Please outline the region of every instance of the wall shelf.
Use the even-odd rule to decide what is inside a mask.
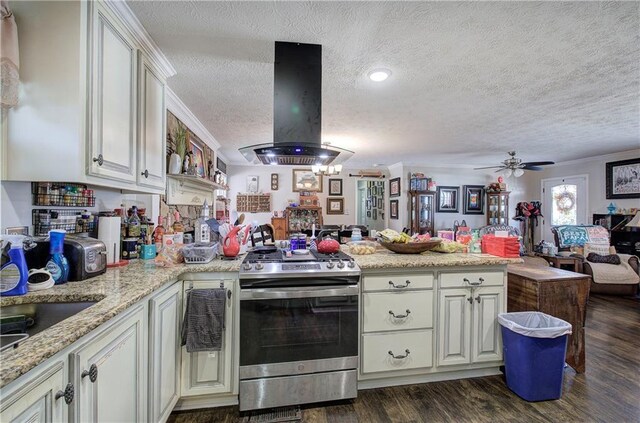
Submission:
[[[226,185],[222,185],[206,179],[195,176],[183,175],[177,175],[167,174],[167,178],[177,181],[182,185],[184,182],[188,182],[192,184],[199,184],[204,187],[209,187],[215,190],[223,190],[227,191],[230,188]]]

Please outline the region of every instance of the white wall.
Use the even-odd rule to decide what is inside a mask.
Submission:
[[[32,234],[32,210],[46,208],[32,205],[31,182],[21,182],[3,181],[0,185],[0,228],[3,233],[5,228],[16,226],[29,226]],[[88,210],[95,214],[100,211],[114,210],[123,204],[128,208],[133,205],[147,209],[147,214],[157,223],[159,196],[143,194],[123,194],[120,190],[97,187],[93,187],[96,198],[95,207],[79,208]],[[53,206],[49,208],[57,208]]]
[[[592,214],[607,213],[607,207],[612,201],[617,207],[628,209],[633,207],[640,208],[640,199],[606,199],[606,163],[621,160],[640,158],[640,148],[633,150],[602,156],[578,160],[545,167],[544,171],[536,172],[528,172],[525,190],[533,199],[541,200],[541,183],[542,179],[557,178],[579,175],[588,175],[588,208],[587,208],[589,223],[591,223]],[[536,240],[540,240],[540,230],[536,235]]]
[[[250,223],[257,220],[258,224],[270,223],[274,211],[284,211],[290,200],[299,203],[299,192],[292,192],[293,186],[292,170],[301,167],[297,166],[268,166],[260,164],[244,166],[232,165],[228,166],[229,179],[228,183],[230,188],[229,193],[231,201],[230,207],[232,211],[236,209],[236,194],[247,192],[247,176],[258,175],[258,191],[264,193],[272,192],[272,213],[245,213],[245,222]],[[356,223],[357,182],[360,178],[348,177],[349,173],[356,174],[359,170],[344,168],[340,175],[330,178],[343,180],[344,215],[330,215],[326,214],[328,191],[328,177],[323,178],[323,192],[318,194],[323,213],[323,223],[334,225],[351,225]],[[271,192],[271,173],[279,174],[279,190]],[[340,198],[334,196],[331,198]]]

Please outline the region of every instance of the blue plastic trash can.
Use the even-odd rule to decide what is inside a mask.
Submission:
[[[508,388],[526,401],[540,401],[557,399],[561,398],[567,340],[567,335],[571,333],[571,324],[565,321],[540,312],[518,312],[514,313],[502,313],[498,317],[502,332],[506,382]]]

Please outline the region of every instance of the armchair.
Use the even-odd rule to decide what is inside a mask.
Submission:
[[[573,251],[583,259],[583,272],[591,277],[591,292],[618,295],[635,295],[638,290],[640,281],[639,268],[639,258],[633,255],[619,254],[621,264],[595,263],[586,260],[589,248],[600,249],[604,254],[611,253],[615,254],[615,248],[609,246],[609,232],[601,226],[595,225],[563,225],[552,227],[555,243],[560,252],[565,251]]]

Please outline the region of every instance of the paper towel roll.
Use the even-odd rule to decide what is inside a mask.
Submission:
[[[121,233],[121,217],[103,217],[99,217],[98,228],[98,238],[105,244],[107,251],[107,264],[112,264],[120,261],[120,255],[121,241],[120,237]]]

